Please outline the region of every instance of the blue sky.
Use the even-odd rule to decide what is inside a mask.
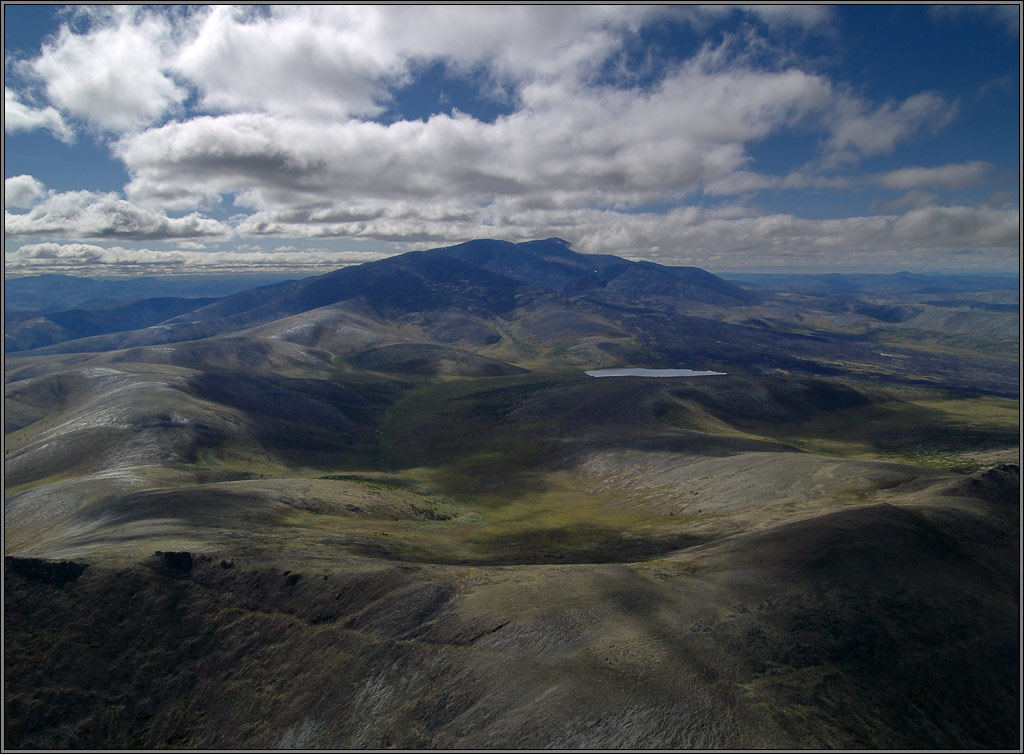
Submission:
[[[8,3],[5,9],[5,270],[8,275],[56,272],[85,275],[176,274],[252,271],[315,272],[411,250],[484,237],[523,240],[560,235],[580,250],[725,271],[1017,270],[1019,257],[1020,63],[1019,6],[834,5],[828,6],[36,6]]]

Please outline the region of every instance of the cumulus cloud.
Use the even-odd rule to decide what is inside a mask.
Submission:
[[[93,28],[88,34],[75,34],[65,24],[55,39],[44,44],[40,55],[29,66],[44,83],[48,98],[62,110],[83,118],[101,129],[123,131],[152,123],[186,98],[187,92],[163,72],[163,50],[171,45],[171,27],[168,19],[138,7],[118,6],[113,24]]]
[[[876,176],[877,183],[890,188],[903,190],[910,189],[958,189],[980,185],[995,166],[983,161],[971,161],[963,163],[951,164],[935,167],[911,167],[892,171]]]
[[[74,143],[74,133],[57,110],[50,106],[43,108],[33,108],[19,101],[17,94],[12,90],[5,86],[5,105],[4,126],[6,134],[21,131],[28,131],[42,128],[48,130],[56,138],[65,143]]]
[[[325,119],[378,115],[391,99],[393,89],[407,83],[416,64],[440,60],[461,71],[482,70],[496,86],[537,77],[574,77],[597,65],[619,45],[621,31],[632,29],[657,9],[625,6],[527,7],[520,6],[464,7],[456,12],[441,6],[285,5],[256,7],[214,6],[166,11],[138,6],[86,7],[77,14],[89,20],[83,32],[66,23],[26,67],[41,81],[52,104],[102,129],[121,132],[154,123],[183,103],[194,86],[204,109],[225,112],[245,111]]]
[[[326,124],[256,113],[201,117],[124,137],[115,148],[133,176],[126,190],[134,201],[173,208],[208,206],[226,194],[236,194],[235,205],[261,210],[308,207],[330,200],[345,207],[368,201],[461,199],[468,207],[505,195],[565,204],[632,204],[699,191],[705,183],[723,179],[746,164],[745,145],[826,106],[831,89],[825,80],[796,70],[765,72],[745,69],[717,72],[697,58],[643,96],[613,88],[575,88],[563,82],[529,84],[522,89],[523,108],[490,124],[465,115],[436,115],[425,121],[403,121],[390,124],[353,120]]]
[[[43,242],[27,244],[5,250],[5,267],[7,271],[21,274],[60,273],[111,275],[142,274],[199,274],[211,272],[231,272],[235,273],[268,272],[289,274],[293,272],[323,272],[384,257],[386,253],[345,250],[309,250],[239,251],[235,250],[199,251],[187,248],[184,243],[173,249],[164,250],[78,243]]]
[[[796,25],[808,28],[827,24],[831,11],[815,6],[684,7],[632,6],[464,6],[454,12],[446,6],[285,5],[259,7],[214,6],[169,14],[138,6],[116,6],[82,12],[91,19],[87,30],[78,34],[66,23],[29,66],[43,82],[51,102],[101,128],[120,132],[153,123],[186,100],[189,85],[197,90],[202,108],[223,112],[253,112],[324,119],[376,116],[390,103],[395,88],[409,82],[417,64],[441,60],[455,71],[476,72],[491,80],[494,90],[517,89],[525,82],[582,80],[620,49],[623,34],[636,30],[647,20],[668,15],[698,23],[702,17],[747,13],[773,26]]]
[[[837,156],[847,159],[857,156],[867,156],[890,153],[897,143],[911,137],[926,127],[936,130],[946,125],[955,115],[958,106],[935,93],[925,92],[913,96],[902,102],[889,101],[876,108],[872,109],[868,103],[856,98],[843,98],[838,101],[828,145]]]
[[[576,247],[605,254],[632,248],[626,255],[669,263],[723,268],[759,265],[837,267],[878,266],[918,264],[939,266],[964,263],[963,249],[984,249],[990,252],[986,259],[1008,267],[1016,261],[1019,241],[1019,211],[1015,209],[928,206],[897,215],[864,216],[823,220],[799,218],[789,214],[754,214],[744,217],[724,217],[691,208],[675,210],[666,214],[625,218],[596,214],[579,223]]]
[[[424,248],[481,237],[527,240],[556,234],[571,239],[575,250],[592,253],[608,253],[671,264],[725,269],[756,265],[765,267],[795,265],[823,268],[903,267],[917,263],[925,266],[972,265],[963,255],[963,249],[984,249],[990,253],[975,263],[1013,267],[1017,258],[1019,215],[1018,209],[930,205],[895,214],[831,219],[807,219],[784,213],[763,214],[737,205],[715,209],[681,208],[665,213],[626,213],[613,210],[492,207],[485,217],[425,219],[417,215],[387,217],[361,226],[354,222],[339,229],[349,236],[380,239],[394,237]],[[240,244],[233,250],[192,250],[182,244],[171,250],[135,249],[94,244],[45,242],[25,244],[5,250],[5,264],[11,272],[76,271],[80,274],[177,273],[212,271],[322,271],[390,256],[388,252],[305,250],[290,244],[267,250]]]
[[[30,175],[21,175],[5,179],[4,188],[4,207],[27,208],[32,206],[46,196],[45,185]]]
[[[889,212],[893,212],[905,210],[909,208],[920,208],[938,204],[940,197],[936,194],[930,192],[919,190],[911,190],[900,197],[890,202],[876,202],[872,204],[872,211]]]
[[[481,67],[498,80],[574,76],[582,69],[601,62],[619,42],[617,30],[632,28],[653,9],[627,6],[461,6],[456,13],[446,6],[289,5],[269,7],[266,13],[220,6],[209,10],[192,41],[182,47],[171,65],[199,88],[205,108],[224,111],[258,111],[272,114],[324,118],[377,115],[391,98],[391,89],[408,81],[412,67],[420,61],[442,60],[463,71]]]
[[[85,191],[72,191],[52,194],[25,213],[12,213],[5,210],[5,235],[17,238],[38,236],[49,237],[74,237],[94,239],[110,238],[133,239],[165,239],[227,236],[232,230],[222,223],[194,212],[182,218],[172,218],[160,212],[144,208],[120,198],[115,193],[100,193]]]
[[[676,264],[735,266],[779,260],[797,260],[822,266],[883,261],[894,253],[907,260],[914,255],[935,263],[965,249],[988,249],[1009,260],[1016,256],[1019,240],[1019,211],[1015,208],[915,206],[906,213],[818,220],[781,213],[763,213],[737,204],[715,209],[683,207],[665,213],[617,211],[613,209],[526,207],[511,199],[497,201],[481,211],[463,216],[427,215],[399,207],[376,218],[318,224],[309,223],[305,217],[284,217],[270,213],[257,213],[238,229],[241,233],[295,237],[342,236],[365,239],[410,241],[422,248],[481,237],[524,240],[555,235],[574,240],[576,250],[594,253],[610,253]]]
[[[341,117],[353,114],[372,115],[379,112],[384,90],[377,79],[402,76],[405,64],[389,45],[374,44],[379,41],[363,35],[373,25],[369,17],[377,12],[371,6],[343,6],[325,14],[323,6],[294,7],[290,10],[271,8],[267,17],[248,9],[217,5],[211,8],[194,39],[179,52],[172,65],[198,87],[204,108],[223,111],[244,110]],[[316,23],[313,16],[318,16],[327,23]]]
[[[109,146],[131,175],[123,196],[82,191],[47,195],[25,175],[7,188],[7,205],[29,211],[5,214],[5,229],[15,238],[176,240],[189,259],[220,260],[200,241],[217,237],[354,238],[418,245],[435,245],[482,236],[522,239],[558,235],[577,240],[579,248],[673,260],[805,255],[826,259],[847,243],[852,257],[891,251],[945,254],[953,248],[1016,248],[1005,221],[1017,209],[943,208],[929,191],[980,186],[995,167],[980,161],[856,175],[858,162],[890,153],[908,140],[946,125],[956,114],[958,103],[938,92],[921,92],[902,100],[870,101],[769,43],[774,30],[832,33],[835,13],[826,6],[428,6],[301,6],[158,8],[136,6],[89,6],[80,11],[90,22],[63,26],[20,71],[30,71],[53,107],[31,108],[6,89],[7,129],[47,128],[59,138],[73,138],[65,118],[74,116],[113,134]],[[831,190],[877,185],[906,193],[877,216],[815,221],[730,207],[716,210],[685,207],[659,215],[638,210],[779,191]],[[611,75],[639,28],[671,19],[704,28],[732,14],[744,14],[743,22],[684,61],[667,66],[641,87],[627,75]],[[419,120],[398,120],[396,93],[434,64],[483,96],[502,96],[508,113],[485,121],[454,110]],[[796,134],[821,148],[802,168],[762,173],[750,154],[767,139]],[[66,259],[85,259],[99,247],[110,261],[111,246],[60,244]],[[947,238],[925,238],[925,221],[942,226]],[[237,213],[225,223],[203,215],[215,210]],[[237,255],[272,253],[238,247]],[[293,254],[286,243],[275,253]]]

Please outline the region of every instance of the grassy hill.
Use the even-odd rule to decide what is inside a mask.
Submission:
[[[15,748],[491,748],[505,746],[576,748],[1013,748],[1019,741],[1019,652],[1019,411],[1014,360],[968,358],[983,339],[1005,335],[1005,310],[959,319],[970,344],[935,353],[924,339],[903,350],[892,343],[922,330],[938,304],[874,301],[857,313],[813,295],[796,301],[707,284],[709,300],[686,302],[676,286],[701,284],[702,276],[579,255],[552,241],[446,249],[241,294],[167,321],[167,328],[114,333],[7,356],[5,391],[5,746]],[[626,365],[678,366],[727,372],[699,378],[590,378],[585,368]],[[634,306],[616,302],[626,283],[649,286]],[[853,314],[885,325],[860,335],[843,317]],[[921,309],[903,320],[885,307]]]

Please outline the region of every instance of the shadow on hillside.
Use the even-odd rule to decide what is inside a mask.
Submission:
[[[664,534],[635,534],[587,523],[578,523],[559,527],[534,528],[491,534],[482,533],[467,543],[467,549],[477,551],[477,556],[440,557],[435,553],[412,549],[402,544],[390,546],[378,540],[362,545],[362,554],[388,559],[446,565],[557,565],[637,562],[661,557],[679,550],[707,543],[709,538],[676,532]]]

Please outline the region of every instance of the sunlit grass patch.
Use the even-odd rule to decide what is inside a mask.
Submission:
[[[910,401],[912,405],[920,406],[940,414],[938,418],[946,423],[954,425],[1004,427],[1008,428],[1019,427],[1020,419],[1019,401],[1008,398],[993,396],[982,396],[977,398],[961,399],[945,399]]]
[[[696,543],[698,538],[686,532],[689,517],[647,512],[615,505],[613,496],[588,494],[575,488],[567,476],[547,475],[537,491],[522,495],[496,492],[449,496],[423,491],[417,500],[392,500],[407,513],[401,517],[353,516],[298,511],[290,513],[283,522],[289,527],[347,533],[396,558],[446,563],[616,562],[642,559]],[[408,475],[421,490],[447,477],[451,470],[421,468]]]

